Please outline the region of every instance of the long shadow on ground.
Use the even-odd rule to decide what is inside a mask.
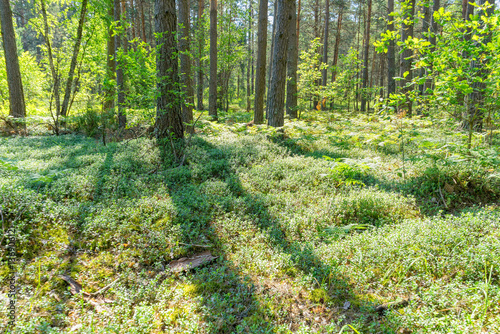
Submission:
[[[213,162],[212,167],[207,167],[206,172],[202,179],[194,178],[189,174],[188,185],[199,184],[213,184],[229,190],[224,196],[203,191],[201,186],[189,186],[189,191],[183,185],[171,180],[169,186],[171,196],[179,212],[192,212],[192,217],[185,217],[191,222],[184,222],[184,243],[197,243],[190,239],[193,222],[204,230],[211,242],[216,245],[216,255],[220,257],[217,264],[194,272],[192,278],[205,308],[211,311],[205,316],[211,333],[250,332],[271,332],[275,326],[282,325],[295,330],[303,323],[324,332],[327,327],[319,327],[321,323],[331,324],[341,317],[345,319],[342,325],[356,319],[361,313],[366,321],[376,321],[378,317],[371,302],[359,299],[352,290],[351,285],[334,266],[323,262],[315,253],[311,246],[298,242],[287,237],[283,227],[284,222],[270,213],[267,205],[261,196],[251,194],[245,190],[232,164],[235,158],[229,146],[218,147],[198,137],[194,145],[203,150],[207,160]],[[287,302],[291,305],[282,305],[284,312],[277,318],[272,319],[272,313],[265,309],[269,304],[263,305],[261,300],[266,298],[266,292],[259,294],[254,293],[258,288],[243,275],[244,268],[239,269],[235,262],[237,259],[231,251],[238,252],[238,248],[246,245],[240,235],[247,235],[247,242],[257,242],[253,237],[257,234],[265,237],[264,244],[272,249],[272,252],[282,254],[289,258],[290,272],[298,272],[314,278],[314,288],[327,293],[312,303],[297,296],[297,302]],[[294,313],[294,303],[313,304],[323,310],[316,316],[316,320],[307,317],[307,313]],[[234,215],[243,221],[250,222],[250,225],[241,224],[240,228],[229,225],[234,224]],[[354,306],[348,311],[342,310],[342,304],[349,299]],[[222,269],[225,273],[224,277],[230,277],[229,281],[225,283],[220,282],[223,277],[217,274]],[[281,280],[294,278],[283,273]],[[214,275],[220,279],[215,282],[210,278]],[[246,263],[246,273],[250,264]]]

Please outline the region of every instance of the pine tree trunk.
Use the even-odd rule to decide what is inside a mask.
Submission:
[[[109,112],[113,109],[114,105],[114,97],[115,90],[113,85],[111,84],[115,79],[116,64],[114,56],[115,48],[115,40],[113,36],[113,31],[111,23],[114,18],[114,9],[113,2],[109,0],[108,7],[108,13],[109,25],[108,29],[107,52],[106,81],[104,85],[104,100],[103,107],[104,111]]]
[[[198,56],[196,61],[197,63],[198,74],[197,87],[197,109],[201,111],[204,109],[203,100],[204,80],[203,65],[204,65],[202,61],[204,45],[204,28],[203,24],[204,0],[198,0],[198,22],[197,26],[198,34]]]
[[[217,0],[210,0],[210,76],[209,99],[209,115],[212,116],[212,119],[217,120],[217,96],[218,94],[217,89],[218,85],[217,74]]]
[[[366,92],[368,85],[368,66],[369,56],[370,34],[371,12],[372,4],[372,0],[368,0],[367,6],[366,27],[364,41],[364,60],[363,77],[362,86],[363,90],[361,94],[361,111],[366,111],[367,97],[367,92]]]
[[[288,51],[287,72],[286,106],[286,111],[291,120],[297,118],[297,66],[298,60],[297,37],[297,30],[296,25],[297,21],[296,6],[295,0],[292,0],[290,10],[292,17],[290,26]]]
[[[147,42],[146,37],[145,21],[144,8],[143,0],[138,0],[139,7],[140,23],[141,21],[140,27],[141,37],[142,41],[146,43]]]
[[[268,67],[268,75],[267,79],[268,81],[267,85],[268,89],[268,95],[269,93],[269,88],[271,84],[271,73],[273,58],[274,53],[275,37],[276,28],[277,14],[277,8],[278,0],[274,0],[273,24],[272,28],[271,43],[269,58]],[[269,118],[268,105],[266,105],[266,119],[268,119]]]
[[[394,78],[396,75],[395,46],[395,42],[392,38],[389,42],[387,54],[387,97],[395,93],[396,89],[396,82]],[[394,21],[393,23],[394,18],[390,15],[394,10],[394,0],[388,0],[388,7],[387,11],[388,15],[387,19],[388,21],[387,30],[392,32],[395,28],[394,27]]]
[[[424,14],[422,25],[422,38],[430,42],[430,31],[431,9],[429,6],[422,6],[422,11]],[[420,115],[422,114],[422,110],[425,104],[423,100],[424,95],[426,95],[426,82],[422,82],[424,83],[419,84],[419,96],[417,114]],[[426,69],[423,67],[421,67],[419,73],[420,79],[426,75]]]
[[[26,116],[26,112],[23,88],[20,71],[16,42],[15,33],[12,18],[12,13],[9,0],[0,0],[0,15],[2,39],[4,50],[7,74],[8,87],[9,91],[9,104],[10,108],[9,115],[16,118],[23,118]]]
[[[273,54],[273,58],[271,74],[271,84],[269,88],[268,103],[268,110],[269,114],[268,121],[269,125],[275,127],[280,127],[284,125],[284,103],[285,95],[286,73],[287,63],[288,39],[289,29],[292,19],[291,10],[291,4],[293,0],[278,0],[277,12],[275,43]]]
[[[257,36],[257,59],[256,70],[255,89],[254,112],[254,124],[262,124],[264,121],[264,115],[263,110],[266,81],[266,59],[267,37],[268,6],[268,0],[260,0],[259,7],[258,29]]]
[[[323,54],[323,63],[327,65],[328,59],[328,49],[329,27],[330,16],[329,9],[329,0],[325,0],[326,2],[325,14],[324,33]],[[326,86],[327,80],[328,69],[326,67],[322,72],[322,86]]]
[[[402,82],[402,91],[406,97],[406,101],[401,107],[401,109],[405,109],[408,116],[412,116],[412,101],[410,101],[409,93],[411,88],[407,86],[411,81],[413,77],[411,68],[412,62],[411,58],[413,52],[409,47],[405,47],[401,56],[400,63],[400,76],[405,78],[401,80]],[[412,38],[414,34],[414,26],[413,22],[415,6],[415,0],[410,0],[409,4],[409,8],[405,11],[404,16],[405,21],[402,25],[401,37],[401,41],[404,43],[408,38]]]
[[[343,13],[344,8],[340,7],[337,20],[337,27],[335,43],[334,47],[334,51],[332,67],[333,67],[332,78],[332,82],[335,82],[336,79],[337,69],[336,69],[338,61],[339,47],[341,39],[341,32]]]
[[[252,61],[251,56],[252,51],[251,48],[251,18],[252,6],[252,2],[251,0],[249,5],[248,20],[248,51],[247,72],[246,70],[247,77],[246,104],[246,111],[250,113],[251,107],[251,99],[250,101],[251,94],[250,79],[251,65]]]
[[[184,123],[191,123],[193,120],[193,113],[194,95],[191,71],[190,40],[190,34],[189,30],[190,26],[190,17],[189,0],[179,0],[179,26],[180,32],[179,37],[180,69],[180,78],[184,93],[184,100],[182,104],[182,119]],[[193,130],[192,126],[185,126],[185,128],[188,132],[192,132]]]
[[[175,0],[155,0],[155,32],[157,36],[157,44],[159,47],[156,65],[158,82],[157,85],[159,95],[157,99],[157,106],[155,128],[157,139],[167,138],[171,136],[177,139],[182,139],[184,135],[184,131],[181,114],[181,105],[178,95],[178,85],[179,81],[178,72],[178,61],[176,41],[176,30],[177,24]]]
[[[115,58],[117,62],[116,65],[116,88],[118,97],[117,99],[118,119],[119,127],[123,129],[126,125],[126,116],[124,112],[125,102],[124,84],[123,63],[119,61],[119,56],[120,48],[122,48],[122,33],[115,33]],[[122,18],[121,5],[120,0],[114,0],[114,17],[116,24],[117,28],[121,27],[121,16]]]

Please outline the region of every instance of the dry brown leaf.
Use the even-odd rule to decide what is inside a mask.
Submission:
[[[174,272],[179,272],[188,270],[200,266],[217,258],[212,255],[210,251],[206,251],[193,256],[188,258],[184,257],[173,261],[168,264],[169,268]]]

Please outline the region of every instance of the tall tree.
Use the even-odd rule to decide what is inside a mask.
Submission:
[[[216,120],[218,116],[217,113],[217,89],[218,85],[217,81],[217,0],[210,0],[210,76],[209,99],[209,114],[212,118]]]
[[[480,51],[478,56],[471,59],[470,66],[474,73],[477,73],[478,80],[474,80],[472,87],[472,92],[470,92],[467,98],[467,114],[464,118],[463,127],[464,127],[470,130],[481,131],[483,128],[483,121],[485,110],[486,87],[487,88],[486,82],[489,72],[486,66],[488,59],[485,55],[485,51],[484,49]],[[487,0],[478,0],[476,4],[480,7],[478,9],[479,24],[482,30],[486,30],[483,42],[484,45],[491,43],[492,37],[492,28],[486,29],[486,24],[483,18],[492,16],[494,12],[494,1],[485,11],[484,8]],[[473,45],[476,50],[481,48],[479,41],[475,38]],[[469,131],[468,149],[470,149],[471,143],[471,131]]]
[[[402,90],[406,97],[406,103],[401,107],[405,109],[410,117],[412,114],[412,102],[409,96],[410,88],[408,85],[412,80],[413,76],[411,67],[412,63],[411,57],[413,52],[411,48],[404,46],[400,61],[400,77],[404,78],[401,82],[402,86]],[[403,43],[406,43],[409,39],[413,38],[414,32],[414,20],[415,0],[408,0],[402,3],[403,7],[403,19],[401,35],[401,39]]]
[[[276,25],[277,19],[277,4],[278,6],[277,0],[274,0],[274,4],[273,17],[272,31],[271,38],[271,44],[269,57],[268,66],[268,75],[267,79],[268,95],[269,93],[269,88],[271,84],[271,74],[273,58],[274,53],[273,53],[275,42]],[[268,109],[268,105],[266,105],[266,119],[268,119],[269,114]]]
[[[266,80],[266,59],[267,37],[268,6],[268,0],[260,0],[259,5],[258,30],[257,35],[257,62],[256,69],[255,90],[254,113],[254,124],[263,124],[264,115],[263,110]]]
[[[184,103],[182,103],[182,119],[184,123],[191,123],[193,120],[193,115],[194,93],[191,72],[190,40],[190,34],[189,30],[190,24],[190,17],[189,0],[179,0],[179,20],[180,36],[179,40],[180,62],[180,77],[184,92]],[[194,129],[190,126],[186,127],[186,129],[189,133]]]
[[[123,35],[121,20],[122,16],[121,5],[120,0],[114,0],[114,15],[115,25],[117,30],[115,33],[115,60],[117,61],[116,66],[116,83],[118,115],[119,128],[124,128],[126,125],[126,116],[124,112],[125,102],[124,82],[123,63],[119,61],[120,50],[122,47],[122,33]]]
[[[424,14],[422,25],[422,38],[430,41],[431,36],[430,27],[430,22],[432,13],[429,2],[422,5],[422,11]],[[419,99],[419,107],[417,110],[417,114],[421,114],[424,102],[422,98],[426,93],[426,90],[429,83],[431,83],[427,80],[421,83],[420,83],[418,88],[419,90],[419,95],[421,99]],[[419,75],[421,78],[425,76],[427,70],[421,66]]]
[[[297,27],[298,20],[297,22],[296,4],[295,0],[292,0],[290,10],[292,17],[290,27],[288,51],[287,72],[288,81],[287,79],[286,100],[286,109],[287,113],[291,119],[297,118],[297,66],[298,62]]]
[[[332,76],[332,82],[336,81],[337,67],[338,59],[340,42],[341,40],[341,32],[343,13],[344,9],[344,5],[345,4],[341,3],[338,14],[337,21],[336,37],[335,38],[334,52],[332,65],[333,69]]]
[[[12,18],[12,13],[9,0],[0,0],[0,15],[2,38],[4,50],[6,65],[9,94],[9,104],[10,108],[9,115],[16,118],[22,118],[26,116],[26,112],[23,87],[20,72],[15,35]]]
[[[115,91],[113,83],[115,79],[116,64],[114,56],[115,50],[115,39],[113,35],[113,30],[111,22],[113,21],[114,17],[114,5],[113,1],[108,1],[108,16],[107,14],[108,25],[107,55],[106,80],[104,86],[104,99],[103,108],[106,112],[110,112],[114,105],[114,95]]]
[[[252,37],[251,39],[252,33],[252,1],[250,0],[249,4],[248,17],[248,46],[247,65],[247,69],[246,74],[247,82],[246,99],[247,97],[246,106],[246,111],[250,113],[251,105],[251,99],[250,101],[251,93],[251,86],[250,84],[251,78],[250,78],[252,62]]]
[[[328,51],[329,29],[329,23],[330,19],[329,6],[329,0],[325,0],[326,2],[325,7],[325,16],[324,29],[323,56],[323,63],[326,64],[328,63]],[[322,85],[326,87],[327,80],[328,68],[324,68],[322,72]]]
[[[66,87],[62,105],[61,108],[61,115],[66,116],[69,110],[69,103],[71,95],[75,69],[77,64],[78,56],[81,44],[85,19],[87,8],[87,0],[83,0],[82,2],[76,38],[73,50],[68,77],[66,83]]]
[[[362,85],[363,91],[361,95],[362,100],[361,101],[361,111],[366,111],[367,98],[367,94],[366,90],[368,86],[368,64],[369,56],[370,34],[371,11],[372,7],[372,0],[368,0],[367,7],[367,12],[365,29],[364,46],[364,59],[363,76]]]
[[[184,130],[181,113],[181,104],[179,100],[178,87],[179,82],[178,71],[178,61],[176,41],[176,30],[177,24],[175,0],[155,0],[155,31],[157,38],[156,42],[159,47],[156,64],[157,74],[157,87],[159,94],[157,101],[156,119],[155,126],[156,135],[158,139],[173,137],[176,139],[180,139],[184,137]]]
[[[56,115],[60,115],[60,94],[59,96],[60,79],[59,74],[55,67],[51,41],[50,42],[49,28],[46,8],[45,4],[45,0],[40,0],[43,21],[43,34],[45,42],[46,42],[49,65],[51,72],[53,83],[52,87],[54,99],[56,107]],[[56,132],[58,128],[56,125]]]
[[[204,14],[204,0],[198,0],[198,16],[197,20],[198,40],[198,56],[196,61],[197,63],[197,72],[198,76],[197,85],[197,110],[204,110],[203,101],[203,91],[204,87],[203,82],[204,82],[203,61],[202,59],[205,40],[204,39],[203,12]]]
[[[269,88],[268,101],[268,124],[274,127],[280,127],[284,125],[284,107],[287,59],[289,26],[290,26],[292,20],[291,9],[291,4],[293,0],[277,0],[277,13],[275,43],[273,51],[273,57],[271,73],[271,83]]]
[[[388,97],[395,92],[396,88],[396,83],[395,79],[396,73],[396,66],[395,45],[395,41],[391,37],[387,50],[387,95]],[[395,28],[394,27],[394,20],[391,15],[394,11],[394,0],[388,0],[387,15],[387,30],[393,32]]]

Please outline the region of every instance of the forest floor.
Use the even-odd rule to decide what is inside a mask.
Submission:
[[[197,124],[197,134],[190,138],[183,159],[161,161],[155,141],[144,137],[108,143],[81,135],[10,137],[0,138],[0,182],[2,259],[6,259],[5,234],[15,226],[17,260],[16,328],[6,327],[8,296],[8,264],[1,261],[0,328],[9,333],[423,333],[500,333],[500,145],[498,132],[491,146],[481,134],[473,137],[473,150],[465,150],[466,134],[454,130],[455,125],[438,119],[414,119],[316,112],[305,115],[301,121],[286,122],[284,134],[263,126],[246,126],[252,115],[241,113],[223,116],[220,124],[202,118]],[[170,268],[172,261],[208,252],[216,258],[199,267],[175,274]]]

